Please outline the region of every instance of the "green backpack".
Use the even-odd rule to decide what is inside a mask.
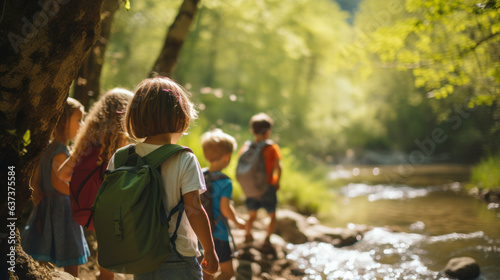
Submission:
[[[104,179],[92,207],[93,221],[98,243],[98,261],[101,266],[113,272],[133,274],[140,274],[150,272],[160,267],[163,262],[174,252],[179,254],[175,247],[175,242],[184,207],[182,196],[179,204],[175,206],[167,216],[164,209],[162,199],[163,185],[160,173],[160,167],[163,162],[172,155],[181,150],[191,151],[190,149],[177,145],[169,144],[161,147],[144,157],[140,157],[135,151],[135,146],[131,145],[120,149],[114,155],[115,170],[106,170]],[[171,238],[168,233],[170,217],[179,210],[174,234]]]

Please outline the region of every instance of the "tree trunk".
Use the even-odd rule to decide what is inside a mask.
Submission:
[[[91,102],[98,99],[100,92],[100,79],[106,48],[109,41],[113,19],[115,14],[123,0],[104,0],[101,12],[101,31],[100,36],[88,55],[79,71],[78,76],[75,80],[73,95],[73,97],[78,99],[87,109]]]
[[[189,32],[189,28],[198,8],[198,4],[200,0],[184,0],[174,21],[168,30],[164,45],[150,75],[151,77],[156,73],[162,76],[170,77],[174,70],[177,63],[178,57],[183,44]]]
[[[1,273],[9,273],[11,279],[43,279],[48,275],[37,274],[33,260],[21,250],[17,220],[31,196],[29,181],[35,167],[48,143],[54,128],[62,112],[69,88],[89,50],[95,42],[99,33],[100,12],[102,0],[63,0],[29,1],[25,0],[9,1],[0,1],[0,51],[1,55],[0,64],[0,183],[5,188],[0,198],[0,220],[10,226],[0,228],[0,245],[2,257],[2,267],[8,266]],[[23,136],[30,141],[29,145],[23,141]],[[15,263],[8,263],[11,259],[15,259]]]

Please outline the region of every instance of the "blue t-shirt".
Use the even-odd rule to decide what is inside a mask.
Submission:
[[[213,237],[225,241],[229,241],[228,229],[222,219],[226,219],[223,217],[219,218],[220,215],[222,215],[220,209],[220,201],[222,197],[226,197],[232,200],[232,183],[230,179],[226,178],[222,179],[216,180],[212,182],[212,202],[214,221],[216,222],[215,229],[213,229]],[[212,172],[212,176],[215,177],[221,174],[220,170],[215,172]]]

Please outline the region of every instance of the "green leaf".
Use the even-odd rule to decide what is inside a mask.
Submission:
[[[124,6],[127,11],[129,11],[131,8],[130,0],[124,0],[125,4],[125,6]]]
[[[491,28],[491,30],[492,34],[496,34],[496,33],[500,32],[500,23],[498,22],[494,24],[493,24]]]
[[[23,137],[23,142],[24,146],[28,146],[31,142],[30,135],[30,130],[28,129],[25,133]]]
[[[17,129],[13,129],[11,130],[6,130],[8,133],[14,136],[16,135],[16,133]]]

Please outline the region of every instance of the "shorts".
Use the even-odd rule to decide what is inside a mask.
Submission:
[[[246,199],[245,202],[246,206],[249,211],[256,211],[261,208],[264,208],[269,214],[274,213],[275,213],[277,204],[277,199],[276,190],[274,187],[270,186],[269,188],[264,194],[259,197],[251,197]]]
[[[196,279],[201,280],[203,279],[201,266],[195,256],[189,257],[183,256],[181,259],[177,254],[173,253],[160,267],[154,271],[147,273],[142,274],[134,275],[134,280],[159,280],[164,279],[175,280]]]
[[[230,261],[232,258],[232,254],[229,241],[225,241],[217,238],[213,238],[215,249],[216,252],[220,263],[227,262],[225,261]]]

